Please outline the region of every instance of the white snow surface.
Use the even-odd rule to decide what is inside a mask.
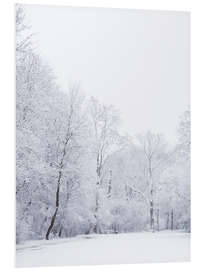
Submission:
[[[144,263],[167,262],[175,262],[190,261],[190,234],[181,232],[164,232],[152,233],[148,232],[136,233],[114,234],[98,235],[82,235],[72,238],[67,238],[55,240],[41,240],[29,241],[16,247],[16,267],[22,267],[51,266],[80,265],[111,264],[125,264]]]

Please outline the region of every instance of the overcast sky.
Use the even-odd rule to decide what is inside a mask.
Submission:
[[[58,78],[58,83],[65,92],[70,82],[80,81],[82,90],[89,95],[94,96],[105,103],[112,104],[120,110],[122,119],[122,130],[133,135],[150,129],[155,132],[163,133],[170,142],[175,142],[177,124],[180,116],[188,107],[190,100],[190,46],[189,42],[190,36],[189,28],[190,20],[189,13],[180,12],[130,10],[95,8],[81,8],[55,7],[27,5],[25,9],[28,21],[32,26],[32,32],[36,33],[35,39],[40,52],[52,67]]]

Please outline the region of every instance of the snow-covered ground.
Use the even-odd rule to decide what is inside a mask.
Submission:
[[[135,233],[119,234],[97,235],[84,235],[73,238],[47,241],[46,240],[32,241],[27,242],[21,245],[17,245],[16,258],[16,267],[46,266],[78,265],[97,264],[125,264],[159,262],[167,262],[190,261],[190,234],[179,232],[160,232],[158,233]]]

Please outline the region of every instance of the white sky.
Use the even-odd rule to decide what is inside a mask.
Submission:
[[[190,13],[180,12],[130,10],[95,8],[82,8],[56,7],[27,5],[25,9],[27,20],[32,26],[32,32],[36,33],[35,39],[39,49],[56,73],[60,86],[66,91],[70,82],[80,81],[82,90],[89,95],[94,96],[105,103],[112,104],[120,110],[122,119],[122,130],[133,135],[150,129],[155,132],[162,132],[170,142],[175,142],[176,130],[180,115],[187,109],[190,102]]]

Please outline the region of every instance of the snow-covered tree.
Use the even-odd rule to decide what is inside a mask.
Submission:
[[[162,135],[158,134],[154,134],[149,131],[144,135],[138,135],[138,139],[144,158],[142,161],[144,162],[145,173],[148,193],[149,203],[150,228],[153,232],[155,229],[155,197],[158,191],[159,186],[158,181],[162,172],[164,169],[169,158],[169,154],[167,151],[166,147],[167,145],[165,140]]]
[[[96,166],[96,181],[95,179],[96,186],[95,193],[96,191],[95,198],[95,209],[94,214],[95,218],[95,222],[93,230],[95,233],[99,233],[102,231],[100,219],[101,207],[102,193],[104,190],[102,184],[104,177],[104,166],[112,152],[115,151],[119,136],[118,131],[119,116],[117,111],[111,106],[106,106],[100,103],[93,98],[91,98],[90,111],[90,119],[92,127],[93,141],[92,147],[93,151],[93,155],[95,156]],[[109,197],[110,187],[110,181],[108,184],[108,190],[107,192]]]
[[[16,5],[16,12],[16,241],[20,242],[28,239],[37,239],[59,237],[71,237],[79,234],[100,233],[115,233],[139,231],[150,229],[152,231],[164,229],[181,229],[190,230],[190,114],[189,109],[184,113],[180,120],[177,136],[177,144],[169,147],[162,135],[149,132],[137,136],[135,141],[128,136],[122,136],[119,129],[120,115],[112,105],[106,105],[95,99],[87,97],[81,91],[78,83],[73,84],[65,93],[60,90],[54,72],[33,47],[33,37],[27,24],[25,14],[21,5]]]

